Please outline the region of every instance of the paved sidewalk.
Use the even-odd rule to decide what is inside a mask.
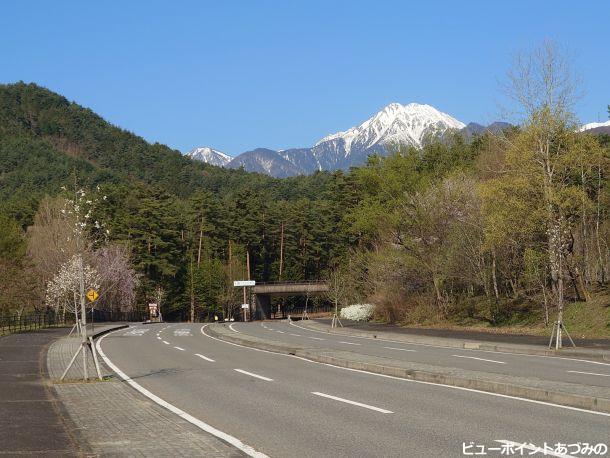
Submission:
[[[610,349],[597,348],[565,347],[558,351],[548,348],[548,343],[536,345],[506,342],[499,334],[497,340],[478,340],[473,337],[467,338],[455,338],[411,333],[407,330],[396,326],[376,325],[368,325],[346,326],[332,329],[327,320],[307,320],[297,322],[301,325],[317,331],[332,333],[348,336],[382,339],[398,342],[413,343],[458,348],[486,350],[502,352],[550,356],[559,356],[610,361]]]
[[[83,452],[70,433],[63,420],[61,406],[57,402],[46,380],[46,354],[49,343],[66,335],[70,330],[62,327],[10,335],[0,338],[0,456],[35,456],[58,457],[81,456]]]
[[[103,381],[79,382],[74,379],[82,373],[81,358],[77,358],[77,363],[67,376],[74,381],[66,383],[56,382],[79,345],[79,339],[66,337],[55,342],[49,349],[47,360],[50,375],[54,382],[54,389],[63,405],[72,425],[74,435],[91,450],[95,456],[144,456],[151,457],[206,456],[214,457],[243,456],[241,452],[149,400],[123,382],[114,377]],[[110,376],[111,372],[101,361],[104,376]],[[93,361],[89,359],[90,375],[93,374]]]

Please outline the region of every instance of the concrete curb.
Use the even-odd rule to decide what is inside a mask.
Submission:
[[[395,366],[356,361],[322,354],[318,351],[299,347],[292,347],[276,342],[251,339],[241,336],[219,332],[216,326],[211,326],[207,328],[214,337],[228,342],[273,352],[301,357],[316,362],[324,363],[340,367],[359,370],[417,381],[435,384],[439,384],[523,398],[600,412],[610,413],[610,399],[549,390],[508,383],[503,383],[473,378],[459,377],[438,372],[424,371]]]
[[[118,325],[111,328],[105,329],[96,333],[91,336],[94,340],[97,338],[102,336],[106,334],[117,330],[124,329],[129,327],[129,324],[126,324],[122,325]]]
[[[300,325],[316,331],[332,334],[373,339],[382,339],[397,342],[425,345],[436,345],[446,347],[474,350],[493,351],[503,353],[508,353],[525,354],[539,356],[584,358],[593,359],[601,361],[610,361],[610,352],[598,351],[573,350],[568,348],[558,351],[545,348],[534,348],[522,345],[498,344],[500,345],[477,341],[464,341],[455,339],[421,336],[417,336],[417,338],[409,337],[399,334],[388,332],[389,335],[379,336],[378,333],[367,331],[359,331],[343,328],[331,330],[330,327],[313,321],[299,321]]]

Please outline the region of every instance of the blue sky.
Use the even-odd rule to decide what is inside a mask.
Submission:
[[[464,122],[490,122],[499,118],[503,101],[499,85],[515,53],[551,39],[570,49],[585,92],[576,112],[583,122],[607,120],[605,108],[610,102],[610,3],[554,1],[467,2],[347,1],[171,1],[78,2],[10,2],[3,5],[0,21],[0,82],[34,81],[94,110],[114,124],[184,152],[198,145],[212,146],[234,156],[254,147],[284,148],[310,146],[325,135],[358,124],[392,101],[428,103]]]

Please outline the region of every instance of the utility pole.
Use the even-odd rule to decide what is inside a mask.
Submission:
[[[281,282],[283,270],[283,259],[284,239],[284,223],[282,220],[281,226],[281,230],[280,249],[279,272],[279,279]]]

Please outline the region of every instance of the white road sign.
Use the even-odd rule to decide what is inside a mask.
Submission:
[[[234,281],[234,286],[236,287],[240,287],[255,286],[255,281],[253,280],[244,280],[240,281]]]
[[[241,307],[243,309],[249,309],[249,304],[242,304]]]

